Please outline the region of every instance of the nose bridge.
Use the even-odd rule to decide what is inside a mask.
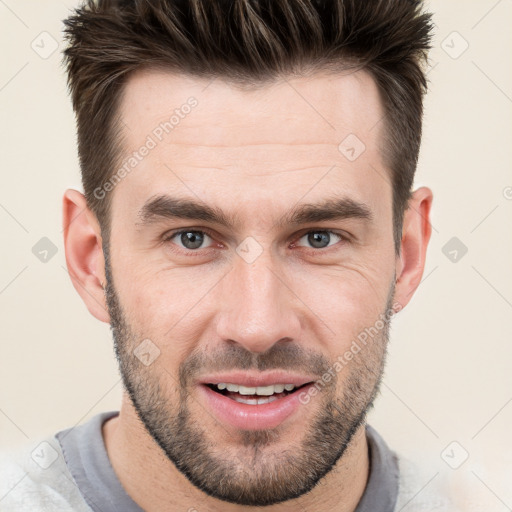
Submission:
[[[220,320],[218,324],[218,334],[224,341],[229,340],[237,342],[252,352],[263,352],[282,339],[296,339],[299,335],[299,321],[294,313],[291,299],[293,295],[287,286],[285,278],[281,274],[278,264],[269,249],[265,249],[253,262],[248,262],[242,257],[237,256],[233,263],[234,267],[227,277],[227,281],[224,285],[220,306]]]

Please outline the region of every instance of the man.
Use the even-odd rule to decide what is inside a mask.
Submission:
[[[444,510],[443,500],[426,492],[411,502],[420,487],[408,468],[365,421],[382,379],[391,318],[408,303],[421,280],[430,233],[431,190],[423,187],[411,192],[421,138],[422,99],[426,86],[423,64],[430,45],[431,21],[418,1],[238,0],[230,3],[162,0],[100,1],[87,3],[65,21],[68,41],[65,58],[78,128],[78,146],[85,194],[67,189],[63,202],[66,260],[73,284],[94,317],[111,325],[125,391],[120,411],[105,413],[45,441],[38,468],[26,453],[18,466],[4,466],[2,510],[150,511],[299,511],[394,511],[410,504],[410,509]]]

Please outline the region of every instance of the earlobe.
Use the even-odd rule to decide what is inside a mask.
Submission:
[[[399,303],[402,309],[409,302],[420,283],[424,270],[426,258],[426,253],[431,234],[430,211],[433,198],[432,191],[426,187],[421,187],[413,193],[404,216],[400,256],[397,260],[396,267],[396,274],[395,301]]]
[[[102,245],[101,230],[95,215],[87,206],[85,196],[76,190],[67,189],[63,198],[63,226],[65,253],[68,272],[74,286],[92,315],[103,322],[110,323],[104,292],[102,285],[105,281],[104,260]]]

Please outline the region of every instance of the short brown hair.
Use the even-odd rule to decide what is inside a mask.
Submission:
[[[420,147],[423,109],[422,102],[427,83],[423,65],[430,47],[432,26],[431,14],[422,12],[422,0],[94,0],[88,0],[64,21],[68,45],[64,52],[64,62],[67,66],[68,82],[77,119],[78,147],[84,191],[89,208],[96,214],[104,236],[108,241],[110,198],[98,199],[93,192],[113,175],[121,156],[119,109],[124,85],[132,72],[147,67],[162,68],[200,77],[220,77],[244,85],[257,85],[286,74],[299,74],[306,70],[330,70],[363,69],[370,73],[379,89],[384,109],[382,150],[385,163],[391,171],[395,247],[399,253],[404,212],[410,197]]]

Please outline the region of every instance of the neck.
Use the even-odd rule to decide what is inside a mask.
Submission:
[[[128,398],[124,395],[120,414],[106,422],[103,427],[103,436],[107,452],[114,471],[127,493],[146,512],[172,512],[182,510],[201,510],[212,512],[261,512],[262,507],[244,506],[225,502],[209,496],[191,484],[166,456],[147,431],[141,422]],[[369,473],[368,447],[363,424],[353,436],[350,444],[336,465],[319,483],[312,491],[298,498],[275,505],[264,507],[266,512],[292,512],[298,509],[319,511],[354,512],[366,486]]]

